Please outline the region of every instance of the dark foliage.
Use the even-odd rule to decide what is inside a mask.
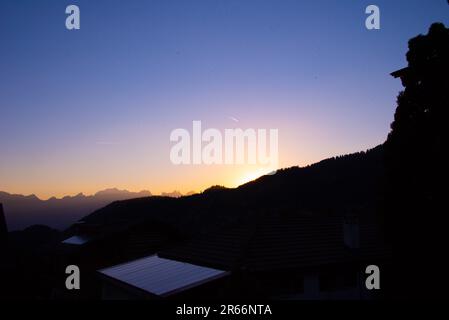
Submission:
[[[447,128],[449,101],[449,30],[443,24],[437,23],[431,26],[427,35],[420,35],[410,40],[407,56],[408,64],[401,77],[405,89],[399,93],[396,112],[386,144],[386,166],[388,179],[386,186],[387,197],[385,218],[388,233],[395,250],[397,272],[396,277],[397,291],[407,296],[438,295],[446,288],[444,276],[447,264],[445,254],[448,234],[447,213],[444,186],[448,177],[447,151],[448,139]]]

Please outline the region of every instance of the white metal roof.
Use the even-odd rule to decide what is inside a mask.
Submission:
[[[195,265],[178,261],[161,258],[156,255],[154,255],[122,264],[100,270],[98,271],[107,276],[148,292],[162,297],[194,287],[212,280],[220,278],[228,274],[228,271],[219,270]]]
[[[90,241],[91,240],[90,237],[85,236],[81,236],[77,235],[75,236],[73,236],[63,241],[62,242],[62,243],[67,244],[78,245],[82,245]]]

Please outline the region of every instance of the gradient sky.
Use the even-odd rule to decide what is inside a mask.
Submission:
[[[173,166],[169,160],[170,132],[177,127],[191,129],[192,120],[202,120],[203,127],[226,128],[279,128],[280,167],[309,164],[331,156],[365,150],[384,142],[394,113],[396,96],[402,85],[388,74],[406,65],[405,55],[409,38],[427,31],[431,23],[439,21],[449,25],[449,7],[446,0],[368,1],[340,0],[314,1],[286,0],[167,0],[133,1],[103,0],[70,1],[0,0],[0,190],[16,193],[35,194],[42,198],[83,192],[89,194],[108,187],[124,188],[134,191],[146,189],[152,192],[201,190],[213,184],[235,186],[263,172],[258,166]],[[370,4],[379,5],[381,12],[381,31],[368,31],[365,27],[365,7]],[[65,6],[77,4],[81,11],[81,30],[69,31],[65,28]]]

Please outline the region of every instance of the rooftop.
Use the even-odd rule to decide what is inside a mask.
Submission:
[[[341,217],[331,217],[299,215],[292,215],[288,216],[269,216],[245,225],[241,225],[212,234],[201,236],[158,253],[160,257],[229,270],[241,268],[256,271],[281,270],[315,267],[326,265],[346,263],[356,260],[364,260],[375,261],[387,257],[389,252],[382,239],[376,223],[371,218],[363,218],[360,222],[360,247],[355,254],[345,246],[343,239],[343,225]]]
[[[63,244],[80,245],[81,245],[85,244],[91,240],[91,237],[84,235],[75,235],[62,241]]]
[[[136,260],[100,270],[98,271],[103,275],[130,286],[135,287],[157,296],[162,297],[166,297],[200,285],[207,282],[229,275],[227,271],[204,267],[192,264],[161,258],[156,255],[146,257]]]

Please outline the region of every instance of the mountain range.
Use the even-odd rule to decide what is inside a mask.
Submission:
[[[125,223],[141,223],[145,221],[167,225],[183,233],[215,232],[225,225],[256,221],[263,215],[319,214],[340,216],[348,213],[365,214],[375,214],[382,202],[385,171],[384,164],[384,144],[366,151],[327,159],[305,167],[294,167],[278,170],[276,174],[263,176],[236,188],[229,188],[214,186],[200,193],[189,196],[175,197],[155,196],[114,202],[81,219],[87,224],[102,225],[121,225]]]
[[[53,198],[41,200],[34,195],[26,196],[0,192],[0,203],[3,203],[9,231],[20,230],[35,224],[44,225],[60,230],[65,229],[78,220],[94,223],[114,223],[114,220],[127,221],[146,219],[156,220],[186,230],[209,229],[227,222],[244,218],[251,219],[252,215],[261,211],[318,212],[329,214],[339,214],[349,211],[375,211],[375,203],[379,202],[379,193],[384,173],[383,158],[384,146],[380,145],[370,150],[327,159],[306,167],[293,167],[279,170],[275,175],[263,176],[239,187],[230,189],[218,186],[214,186],[198,194],[190,193],[183,197],[179,191],[153,196],[149,191],[131,192],[125,190],[109,189],[98,192],[91,196],[86,196],[81,193],[75,196],[67,196],[61,199]]]
[[[125,190],[121,190],[114,188],[98,191],[96,194],[87,196],[81,193],[75,196],[66,196],[60,199],[53,197],[47,200],[42,200],[34,195],[27,196],[0,191],[0,203],[3,203],[7,223],[9,231],[20,230],[35,224],[44,225],[58,229],[63,229],[69,227],[70,225],[84,216],[114,201],[136,198],[148,197],[152,195],[149,191],[132,192]]]

